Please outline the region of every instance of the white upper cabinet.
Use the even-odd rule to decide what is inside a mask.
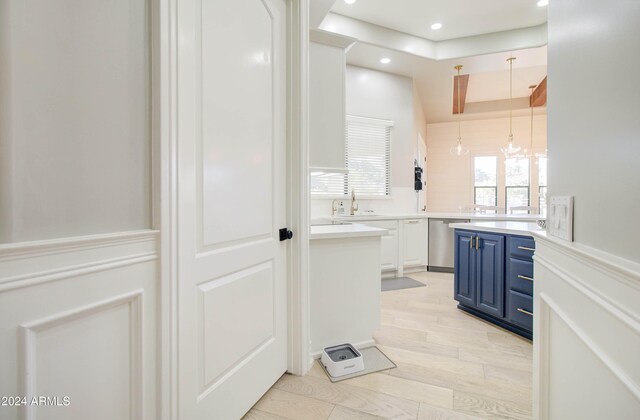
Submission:
[[[310,167],[315,169],[320,168],[331,170],[345,170],[345,87],[346,51],[354,43],[355,39],[319,30],[311,30],[310,35],[310,67],[309,72],[310,106]]]

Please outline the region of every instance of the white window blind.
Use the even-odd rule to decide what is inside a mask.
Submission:
[[[324,173],[311,173],[311,192],[315,195],[349,195],[354,189],[357,196],[383,197],[390,195],[391,130],[393,126],[393,121],[351,116],[347,116],[345,131],[345,164],[348,174]]]

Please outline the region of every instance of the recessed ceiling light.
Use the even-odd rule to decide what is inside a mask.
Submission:
[[[344,0],[346,4],[351,5],[355,3],[357,1],[355,0]]]
[[[431,25],[431,29],[433,30],[437,30],[441,28],[442,28],[442,24],[440,23],[435,23]],[[540,0],[542,1],[544,0]]]
[[[543,7],[548,5],[549,1],[550,0],[540,0],[537,2],[537,6],[539,7]]]
[[[390,58],[384,57],[386,58],[383,58],[379,61],[383,64],[387,64],[391,62]]]

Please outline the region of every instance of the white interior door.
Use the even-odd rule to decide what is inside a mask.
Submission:
[[[286,242],[279,242],[278,230],[285,226],[286,48],[286,4],[284,0],[185,1],[178,2],[178,184],[178,386],[180,419],[239,419],[286,370]]]

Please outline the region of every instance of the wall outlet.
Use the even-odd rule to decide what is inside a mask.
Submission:
[[[568,241],[573,241],[573,196],[554,196],[549,198],[549,207],[546,227],[548,234]]]

